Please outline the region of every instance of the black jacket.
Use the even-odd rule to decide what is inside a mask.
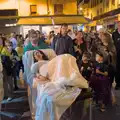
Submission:
[[[10,76],[11,75],[14,68],[17,64],[17,61],[15,57],[16,56],[18,56],[16,51],[13,49],[11,53],[12,56],[13,54],[14,58],[13,56],[14,62],[11,60],[9,56],[1,55],[1,56],[3,67],[6,71],[8,76]]]
[[[66,36],[58,35],[54,37],[51,47],[54,49],[57,55],[65,54],[69,54],[74,55],[74,48],[73,50],[74,46],[73,48],[73,42],[71,38],[67,35]]]
[[[117,52],[120,52],[120,34],[117,29],[114,33],[113,31],[112,37],[116,48]]]

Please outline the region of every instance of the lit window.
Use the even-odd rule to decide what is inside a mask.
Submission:
[[[112,5],[115,5],[115,0],[112,0]]]
[[[63,14],[63,4],[55,4],[54,7],[54,14],[57,15]]]
[[[37,5],[30,5],[30,13],[31,15],[36,14],[37,14]]]
[[[109,0],[106,0],[106,6],[109,7]]]

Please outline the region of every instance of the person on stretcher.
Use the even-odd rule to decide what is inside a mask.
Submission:
[[[38,50],[33,53],[33,54],[35,62],[46,61],[48,61],[48,57],[40,50]],[[36,72],[36,75],[35,80],[37,80],[33,82],[36,82],[36,85],[38,81],[42,83],[45,83],[43,82],[48,81],[48,79],[47,74],[44,74],[44,71],[47,71],[45,69],[43,72],[44,75],[41,75],[40,72],[40,68],[37,74]],[[46,73],[47,72],[45,72],[45,73]],[[34,86],[34,85],[33,84],[33,86]]]

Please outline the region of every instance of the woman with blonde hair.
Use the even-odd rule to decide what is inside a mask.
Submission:
[[[106,62],[110,62],[107,64],[112,64],[115,68],[116,64],[116,50],[114,45],[113,42],[111,35],[109,33],[105,32],[106,33],[103,33],[101,40],[104,48],[104,52],[103,50],[104,54],[106,53],[112,58],[108,59],[107,58],[105,59],[109,61]]]
[[[108,66],[108,74],[110,79],[111,87],[112,89],[112,84],[114,80],[114,77],[116,79],[117,78],[116,73],[116,49],[111,36],[109,33],[105,32],[106,33],[103,33],[101,41],[102,41],[103,45],[103,50],[101,50],[104,56],[104,61]],[[113,105],[116,101],[115,96],[113,92],[113,88],[112,91],[112,103]]]
[[[112,86],[112,84],[114,80],[114,77],[116,80],[116,49],[113,42],[111,35],[109,33],[105,32],[106,33],[103,33],[101,38],[102,46],[101,46],[99,51],[101,51],[103,55],[105,64],[109,65],[108,66],[108,73],[110,80],[111,88]]]

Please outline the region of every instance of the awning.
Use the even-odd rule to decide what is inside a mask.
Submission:
[[[120,8],[116,9],[110,11],[98,16],[94,17],[93,20],[98,20],[108,17],[116,15],[120,13]]]
[[[72,24],[84,24],[88,23],[88,21],[84,16],[78,15],[66,15],[64,16],[39,16],[35,17],[31,16],[23,18],[21,18],[19,19],[17,24],[20,25],[54,25],[52,24],[58,25],[63,23]]]
[[[93,21],[88,24],[90,27],[95,26],[96,26],[96,21]]]
[[[47,25],[45,24],[50,25],[52,24],[52,22],[51,18],[21,18],[19,19],[17,24],[20,25],[39,25],[37,24],[42,25]]]
[[[87,19],[85,17],[81,16],[72,16],[68,17],[70,16],[67,16],[63,17],[56,17],[52,18],[54,19],[55,24],[60,24],[64,23],[71,24],[83,24],[88,23]]]

